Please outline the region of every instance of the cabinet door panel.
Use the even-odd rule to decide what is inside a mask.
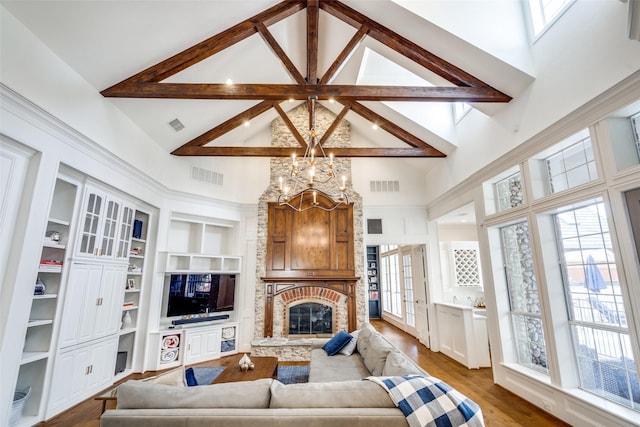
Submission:
[[[101,337],[116,333],[119,328],[119,317],[121,310],[124,294],[123,292],[126,280],[126,272],[124,266],[105,266],[103,270],[102,279],[100,285],[100,293],[99,297],[101,302],[95,315],[94,336]]]
[[[204,337],[202,332],[196,332],[194,333],[188,333],[187,338],[187,348],[186,359],[187,363],[198,360],[200,359],[203,353]]]
[[[85,196],[84,211],[84,219],[83,226],[80,237],[80,241],[78,249],[78,254],[91,255],[96,255],[98,234],[100,231],[100,224],[104,199],[103,195],[88,191]]]
[[[115,253],[117,226],[120,213],[121,203],[114,200],[107,199],[106,202],[102,232],[101,251],[101,256],[113,257]]]
[[[66,292],[60,332],[60,342],[59,346],[62,348],[81,342],[81,340],[90,338],[93,332],[93,324],[95,317],[96,300],[98,293],[100,282],[101,270],[101,266],[78,264],[74,264],[71,268]]]
[[[203,356],[205,360],[215,358],[219,356],[220,348],[220,331],[218,328],[205,332],[204,331],[205,339],[205,346]]]
[[[118,243],[115,258],[128,258],[132,233],[135,210],[131,207],[123,204],[120,228],[118,231]]]
[[[52,381],[50,397],[48,408],[48,414],[51,415],[72,405],[83,398],[86,388],[87,378],[90,362],[89,349],[85,347],[79,349],[60,354],[55,362],[54,373]]]
[[[90,373],[87,377],[87,383],[86,394],[90,395],[99,391],[111,382],[114,375],[115,367],[115,362],[117,351],[117,343],[116,339],[110,339],[91,346],[90,353]]]
[[[78,329],[77,342],[83,342],[94,338],[94,333],[96,321],[96,316],[98,312],[102,271],[102,267],[98,265],[87,265],[89,272],[86,282],[78,284],[84,288],[84,297],[83,306],[81,312],[81,316],[78,320],[79,322]]]

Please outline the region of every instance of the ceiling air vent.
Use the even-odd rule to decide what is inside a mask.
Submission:
[[[223,184],[223,174],[221,174],[211,170],[205,169],[195,166],[191,166],[190,179],[195,180],[222,186]]]
[[[177,132],[181,130],[184,129],[185,126],[184,125],[180,120],[176,118],[177,119],[172,120],[169,124],[173,129],[176,133]]]
[[[399,181],[395,180],[396,181],[381,181],[378,180],[374,181],[370,181],[370,192],[399,192]]]
[[[382,231],[382,220],[380,219],[367,219],[367,233],[370,234],[383,234]]]

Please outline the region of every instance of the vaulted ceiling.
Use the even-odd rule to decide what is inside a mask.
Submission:
[[[482,81],[337,0],[285,0],[151,67],[144,70],[101,92],[106,97],[196,99],[259,100],[258,104],[232,117],[174,150],[172,154],[195,156],[263,156],[274,157],[289,156],[292,150],[274,147],[224,147],[207,145],[218,137],[272,108],[278,112],[300,143],[302,152],[306,143],[279,104],[288,100],[304,100],[311,96],[338,102],[344,106],[336,119],[335,125],[351,110],[406,143],[411,148],[345,148],[333,150],[336,157],[444,157],[443,153],[391,121],[365,107],[359,101],[487,102],[509,102],[511,98]],[[258,33],[281,63],[293,84],[245,83],[170,83],[167,79],[195,64]],[[383,86],[330,84],[364,37],[370,37],[448,81],[452,86],[431,87],[427,86]],[[318,38],[320,9],[357,30],[328,68],[321,74],[318,65]],[[306,12],[306,67],[304,76],[267,27],[302,11]]]
[[[289,156],[292,151],[271,147],[268,139],[256,137],[278,116],[287,121],[286,113],[313,95],[340,120],[345,119],[372,144],[336,150],[334,156],[359,157],[443,157],[454,145],[429,127],[429,116],[420,107],[462,101],[491,112],[492,106],[509,103],[531,80],[514,78],[520,71],[416,16],[391,1],[334,0],[248,0],[118,2],[50,0],[46,1],[3,1],[6,7],[69,65],[169,152],[183,156]],[[177,117],[186,127],[176,134],[167,124]],[[418,114],[408,115],[393,106],[400,104],[415,107]],[[306,138],[292,124],[290,128],[300,143],[302,153]],[[370,131],[373,123],[379,131]]]

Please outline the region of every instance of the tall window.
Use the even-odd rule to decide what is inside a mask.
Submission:
[[[544,373],[548,373],[547,353],[542,324],[540,305],[537,282],[534,269],[533,254],[531,248],[528,223],[525,221],[500,228],[504,260],[504,266],[508,289],[510,304],[510,309],[514,339],[516,343],[518,363]]]
[[[564,287],[567,298],[569,320],[582,388],[634,409],[640,409],[640,387],[631,345],[625,310],[603,201],[598,199],[581,206],[568,208],[555,214],[557,238],[561,259]]]
[[[575,1],[573,0],[529,0],[529,5],[531,16],[534,34],[537,37],[547,28]]]

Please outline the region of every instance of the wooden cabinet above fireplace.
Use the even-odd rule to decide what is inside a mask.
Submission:
[[[269,202],[268,209],[266,263],[266,274],[263,279],[268,281],[277,280],[296,280],[353,279],[355,275],[353,217],[353,205],[342,205],[331,211],[313,208],[303,212],[297,212],[287,206]]]

